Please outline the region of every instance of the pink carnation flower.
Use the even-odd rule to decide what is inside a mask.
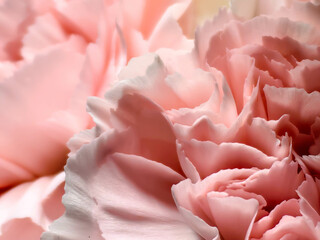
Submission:
[[[64,198],[66,214],[51,225],[50,230],[43,235],[42,240],[65,239],[283,239],[320,239],[320,203],[319,166],[320,88],[318,76],[320,64],[319,4],[313,2],[287,1],[277,1],[278,4],[267,4],[262,1],[250,1],[242,6],[240,1],[233,1],[232,12],[224,9],[211,21],[207,22],[196,31],[195,48],[191,51],[165,49],[132,60],[119,74],[119,81],[105,93],[105,99],[90,97],[87,108],[97,126],[92,129],[79,133],[70,141],[71,153],[66,166],[66,194]]]
[[[174,21],[185,8],[187,3],[173,4],[157,2],[159,8],[151,11],[154,15],[150,17],[147,25],[143,19],[130,20],[137,11],[132,12],[128,5],[119,2],[96,0],[66,1],[62,0],[54,1],[41,0],[35,1],[6,0],[1,3],[0,13],[3,17],[1,21],[4,28],[0,45],[1,70],[0,87],[1,116],[0,155],[0,187],[4,187],[40,176],[54,173],[64,165],[67,151],[65,144],[70,137],[75,133],[86,128],[89,124],[85,109],[85,101],[88,96],[99,95],[104,92],[120,68],[132,57],[158,48],[163,44],[167,47],[175,47],[170,41],[180,47],[191,46],[189,41],[177,30],[179,26],[177,22],[174,26]],[[156,36],[164,32],[165,24],[170,25],[172,29],[176,28],[175,35],[164,36],[161,42],[157,41]],[[141,1],[138,6],[141,12],[139,16],[143,17],[147,2]],[[134,43],[143,45],[143,49],[131,47]],[[165,12],[169,16],[162,16]]]
[[[74,134],[93,125],[86,112],[86,100],[88,96],[101,96],[117,78],[117,73],[127,62],[132,57],[156,50],[161,47],[191,49],[194,43],[185,37],[177,21],[189,6],[190,1],[151,1],[137,1],[132,9],[132,1],[77,0],[1,0],[0,8],[0,147],[0,239],[36,239],[46,229],[50,222],[62,214],[63,208],[60,203],[63,192],[63,175],[57,173],[61,172],[66,161],[68,150],[66,143]],[[31,180],[35,182],[22,183]]]

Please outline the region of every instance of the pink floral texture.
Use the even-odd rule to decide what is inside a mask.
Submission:
[[[85,110],[85,103],[88,96],[101,94],[115,78],[117,72],[131,57],[163,46],[176,48],[189,46],[191,42],[183,36],[178,24],[174,22],[183,12],[189,2],[183,1],[178,2],[156,1],[153,9],[146,10],[148,1],[139,1],[134,12],[127,4],[115,1],[92,0],[70,1],[60,0],[56,1],[46,0],[23,1],[17,0],[3,0],[0,9],[2,31],[0,45],[1,70],[0,87],[1,120],[0,129],[0,188],[5,187],[40,176],[54,173],[61,169],[64,164],[67,151],[65,144],[72,135],[88,127],[88,120]],[[147,13],[152,15],[148,17],[148,25],[143,18]],[[161,34],[170,30],[174,32],[169,35]],[[162,35],[162,41],[158,41],[157,35]],[[138,14],[141,18],[136,18],[134,14]],[[137,47],[133,48],[134,43]]]
[[[60,173],[55,176],[42,177],[32,182],[23,183],[9,191],[0,197],[0,210],[1,214],[0,219],[1,231],[0,240],[29,239],[38,239],[41,234],[48,226],[51,222],[63,214],[64,210],[64,207],[61,202],[61,196],[64,191],[64,173]]]
[[[195,48],[191,51],[180,51],[165,49],[131,60],[119,75],[120,80],[105,93],[105,99],[89,98],[88,109],[96,124],[95,128],[79,133],[69,142],[72,152],[66,166],[66,193],[64,200],[66,211],[65,215],[52,224],[49,231],[42,236],[42,240],[65,239],[288,239],[319,239],[320,234],[319,135],[320,111],[318,105],[320,101],[319,69],[320,64],[319,4],[312,2],[284,1],[261,8],[263,1],[246,1],[256,5],[242,5],[237,1],[233,1],[232,10],[221,10],[216,18],[204,24],[196,33]],[[254,6],[251,13],[244,12]]]
[[[124,66],[130,58],[162,47],[191,49],[193,42],[184,36],[177,21],[191,2],[187,0],[167,1],[152,1],[152,7],[149,1],[141,0],[135,2],[135,8],[131,7],[130,1],[77,0],[0,0],[0,168],[0,239],[38,239],[51,221],[62,214],[60,203],[63,192],[63,175],[52,176],[61,172],[66,161],[68,150],[66,146],[68,139],[76,133],[87,128],[92,124],[85,110],[87,96],[100,96],[116,80],[119,69]],[[35,182],[22,183],[31,180]]]

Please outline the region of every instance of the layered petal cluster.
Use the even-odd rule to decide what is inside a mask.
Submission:
[[[212,20],[207,22],[196,32],[195,47],[191,50],[164,49],[131,60],[118,76],[119,80],[106,92],[104,99],[93,97],[88,100],[88,110],[96,124],[94,128],[75,135],[70,142],[71,153],[66,166],[66,194],[63,200],[67,212],[50,226],[50,230],[42,236],[42,240],[71,239],[223,239],[319,239],[320,234],[319,135],[320,113],[318,105],[320,101],[319,68],[320,53],[319,10],[320,5],[316,2],[294,1],[238,1],[234,0],[230,10],[224,9]]]
[[[186,39],[176,21],[188,5],[188,1],[180,1],[170,2],[156,1],[157,6],[150,10],[147,5],[149,1],[138,1],[137,7],[138,13],[128,7],[132,6],[123,2],[96,0],[67,1],[61,0],[56,1],[46,0],[33,1],[7,0],[1,2],[0,11],[2,29],[0,51],[1,68],[0,87],[1,119],[0,132],[0,188],[5,187],[40,176],[54,173],[64,165],[67,151],[65,144],[73,134],[86,128],[89,122],[85,110],[86,97],[94,95],[101,95],[111,82],[115,81],[116,72],[132,57],[161,47],[188,48],[192,46],[192,42]],[[169,31],[176,33],[165,36],[161,33]],[[143,18],[147,13],[152,15],[147,20]],[[157,39],[160,34],[163,40]]]
[[[117,78],[117,74],[130,58],[164,47],[175,49],[192,49],[193,41],[187,39],[180,26],[178,21],[190,5],[190,0],[158,1],[137,0],[133,9],[132,1],[92,0],[1,0],[0,5],[0,174],[0,239],[38,239],[43,231],[47,229],[49,223],[62,214],[61,199],[63,192],[63,175],[52,176],[62,171],[69,151],[66,144],[70,137],[80,131],[92,126],[92,122],[86,112],[86,100],[88,96],[101,96]]]

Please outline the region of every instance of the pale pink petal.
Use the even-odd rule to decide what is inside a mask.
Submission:
[[[66,214],[61,217],[50,226],[49,231],[42,236],[43,239],[58,239],[62,237],[72,239],[81,239],[84,235],[93,239],[102,240],[101,232],[97,223],[97,219],[93,214],[93,209],[95,208],[96,204],[94,200],[94,196],[91,191],[92,189],[91,183],[93,180],[94,175],[98,170],[98,162],[108,154],[111,154],[115,152],[134,153],[137,148],[134,136],[133,131],[127,131],[120,133],[113,129],[101,134],[100,137],[93,140],[90,144],[86,144],[81,147],[77,153],[71,155],[69,159],[65,170],[67,183],[65,188],[66,192],[63,202],[66,208]],[[91,162],[87,160],[91,158]]]
[[[270,230],[265,233],[261,239],[263,240],[280,239],[287,239],[285,240],[294,239],[317,240],[320,233],[319,230],[319,226],[316,228],[311,228],[304,219],[303,217],[284,216],[281,220],[280,223]]]
[[[110,118],[111,118],[111,111],[112,105],[111,107],[109,103],[103,99],[96,97],[88,97],[87,104],[87,111],[91,116],[93,120],[96,125],[97,133],[99,132],[101,133],[106,130],[111,129],[109,128],[114,127]]]
[[[286,136],[278,138],[275,132],[268,126],[268,122],[261,118],[256,118],[252,119],[248,118],[239,129],[230,129],[230,134],[227,139],[231,142],[235,141],[241,143],[254,147],[258,149],[264,153],[269,156],[275,156],[281,159],[288,156],[291,147],[289,138]],[[242,124],[240,119],[238,124]],[[258,130],[261,134],[256,134]],[[234,134],[231,130],[235,131]]]
[[[83,53],[85,52],[86,43],[84,39],[80,36],[76,35],[70,35],[68,36],[66,32],[55,17],[51,14],[46,14],[35,19],[35,23],[28,28],[27,32],[24,36],[22,40],[23,45],[21,49],[21,54],[25,61],[26,60],[32,61],[35,56],[43,52],[52,50],[53,48],[58,46],[69,51],[73,51]]]
[[[149,45],[148,44],[148,40],[144,39],[141,32],[138,31],[134,29],[129,29],[125,31],[123,31],[123,32],[125,39],[127,39],[126,43],[127,49],[126,48],[127,56],[128,60],[132,59],[132,58],[140,56],[149,52],[148,49]]]
[[[252,118],[256,111],[259,111],[257,106],[261,100],[259,92],[259,87],[256,87],[253,92],[252,96],[239,116],[232,124],[229,129],[220,124],[213,124],[205,117],[200,118],[190,127],[180,126],[179,124],[175,124],[175,129],[177,129],[177,134],[183,139],[191,139],[193,138],[204,141],[210,140],[216,143],[229,142],[237,142],[246,144],[257,148],[268,155],[279,157],[281,159],[288,156],[290,145],[287,136],[279,140],[274,131],[270,128],[265,120],[258,118]],[[263,132],[263,134],[256,135],[257,131]],[[228,109],[224,110],[228,112]]]
[[[213,124],[211,120],[208,117],[204,116],[195,121],[193,125],[189,126],[185,125],[177,124],[174,125],[175,132],[177,136],[178,139],[188,140],[195,139],[202,141],[206,141],[221,142],[222,140],[228,132],[228,128],[225,125],[221,124]]]
[[[216,68],[223,72],[225,76],[230,88],[237,107],[237,112],[240,113],[244,105],[243,99],[244,93],[244,84],[247,78],[253,70],[254,66],[254,60],[248,56],[240,55],[233,55],[227,54],[227,57],[222,59],[217,59],[218,65],[213,62],[210,63],[211,66]],[[222,64],[226,61],[226,65]]]
[[[183,118],[189,125],[199,117],[206,113],[216,122],[228,122],[225,124],[230,124],[235,116],[233,98],[225,81],[216,78],[216,73],[208,73],[199,69],[184,71],[181,64],[176,65],[172,64],[185,55],[183,54],[171,55],[171,59],[167,58],[168,54],[173,52],[167,52],[161,51],[161,55],[166,59],[164,63],[155,55],[147,55],[130,61],[128,66],[122,70],[119,76],[122,80],[118,82],[112,90],[106,93],[106,97],[108,101],[113,102],[120,98],[123,94],[136,92],[145,96],[154,101],[165,109],[175,109],[168,113],[173,122],[181,122]],[[211,112],[211,107],[221,108],[221,116]],[[221,105],[215,100],[220,98],[222,101]],[[192,56],[186,55],[191,61]],[[166,95],[161,95],[162,92],[166,92]]]
[[[228,240],[239,238],[240,239],[249,239],[249,237],[253,223],[257,214],[259,204],[257,200],[253,199],[246,200],[242,198],[236,197],[218,197],[213,194],[209,193],[208,196],[208,200],[211,212],[217,227],[223,239]]]
[[[272,210],[268,215],[262,218],[254,223],[251,235],[252,238],[261,238],[264,233],[268,230],[271,229],[277,225],[283,216],[287,215],[295,217],[301,215],[299,205],[299,203],[297,199],[290,199],[290,200],[282,202],[273,209]]]
[[[249,192],[253,192],[262,195],[267,201],[268,205],[273,206],[280,203],[285,200],[293,198],[297,198],[296,188],[303,182],[304,176],[302,172],[298,173],[298,164],[294,162],[288,162],[288,158],[283,160],[274,162],[270,169],[261,170],[247,179],[245,184],[244,189]]]
[[[234,99],[226,81],[222,79],[222,84],[210,74],[205,74],[199,71],[197,75],[193,73],[194,77],[187,81],[180,81],[180,83],[173,87],[176,93],[188,104],[190,108],[186,108],[174,109],[167,111],[168,116],[172,122],[187,125],[192,125],[201,118],[208,117],[215,124],[222,124],[229,127],[234,122],[237,117],[237,112]],[[191,83],[194,79],[201,79],[201,77],[204,79],[197,82]],[[203,93],[202,96],[196,93]],[[186,96],[190,96],[187,99]],[[211,95],[210,98],[207,96]]]
[[[317,104],[320,100],[320,92],[313,92],[309,94],[302,89],[290,88],[278,88],[270,86],[265,86],[264,90],[266,98],[268,113],[268,117],[271,119],[279,119],[282,115],[287,114],[290,116],[290,121],[296,125],[299,128],[300,132],[304,132],[306,133],[310,131],[310,127],[314,122],[316,117],[320,115],[320,111],[318,107],[317,109]]]
[[[177,50],[181,49],[186,50],[191,50],[193,46],[193,42],[192,40],[188,40],[183,34],[182,30],[176,20],[172,17],[167,17],[163,16],[163,17],[159,22],[155,29],[153,31],[148,40],[149,46],[149,51],[154,51],[160,48],[169,48]]]
[[[224,30],[214,35],[211,39],[209,49],[206,56],[209,64],[215,61],[216,58],[224,55],[227,49],[232,49],[241,47],[250,44],[262,44],[263,36],[272,36],[278,38],[290,37],[291,38],[302,43],[315,44],[320,44],[319,37],[319,33],[311,26],[305,24],[293,22],[285,18],[277,19],[272,19],[264,16],[262,17],[257,17],[244,23],[236,22],[229,23]]]
[[[269,50],[263,47],[254,45],[248,45],[232,50],[226,50],[226,55],[215,58],[210,64],[211,66],[220,70],[224,75],[229,85],[236,103],[238,113],[240,113],[243,107],[250,99],[255,87],[259,84],[261,91],[265,84],[273,85],[279,87],[284,85],[288,81],[286,76],[290,76],[288,70],[292,67],[283,56],[277,52]],[[263,112],[264,106],[260,103],[261,106],[256,107],[261,110],[260,117],[265,117]]]
[[[23,39],[23,47],[21,51],[22,56],[26,58],[31,58],[32,55],[37,53],[39,50],[61,42],[66,41],[67,37],[63,29],[59,24],[58,20],[51,14],[47,14],[36,18],[35,23],[31,25],[28,29],[26,34]]]
[[[319,91],[320,89],[320,82],[317,77],[319,75],[320,71],[320,61],[314,60],[315,61],[308,60],[304,60],[300,62],[299,62],[297,67],[291,71],[292,76],[294,81],[297,88],[301,88],[305,89],[308,93],[310,93],[314,91]]]
[[[209,225],[214,226],[214,220],[210,211],[207,199],[207,193],[214,191],[225,188],[226,186],[234,181],[244,180],[258,170],[251,169],[235,169],[227,170],[221,170],[220,172],[213,174],[201,181],[197,182],[193,184],[189,179],[183,181],[178,184],[173,186],[172,191],[174,197],[177,205],[186,209],[190,211],[195,215],[199,217],[209,224]],[[224,196],[228,196],[228,194],[224,192],[220,192]]]
[[[132,57],[129,52],[129,42],[127,42],[125,36],[127,31],[120,26],[118,22],[119,8],[119,1],[112,1],[107,3],[104,14],[99,23],[98,36],[96,40],[96,44],[90,44],[88,48],[88,52],[84,71],[90,71],[89,73],[88,80],[93,79],[96,83],[94,89],[94,95],[102,97],[107,89],[116,81],[118,80],[117,76],[122,68],[126,65],[127,61]],[[138,54],[145,53],[142,52]]]
[[[9,221],[2,226],[2,233],[0,236],[0,240],[9,240],[24,239],[28,240],[39,239],[44,229],[38,225],[32,222],[33,221],[29,218],[23,218],[19,219],[16,219]]]
[[[195,71],[199,71],[196,69],[201,68],[199,64],[196,60],[197,56],[196,55],[193,51],[185,50],[175,50],[167,48],[161,48],[156,51],[156,52],[163,61],[165,64],[169,75],[171,74],[178,73],[184,76],[184,77],[188,77],[190,74],[194,74]],[[212,75],[216,77],[215,73]]]
[[[267,124],[275,131],[278,136],[282,136],[286,134],[286,133],[290,135],[288,136],[296,136],[299,134],[299,130],[298,129],[294,124],[290,122],[290,117],[288,114],[284,114],[277,120],[271,120],[267,121]]]
[[[166,238],[179,239],[200,239],[185,223],[175,207],[173,199],[171,195],[171,186],[176,183],[182,180],[182,177],[170,169],[162,165],[137,156],[133,156],[121,154],[115,154],[106,158],[103,163],[99,168],[98,172],[94,177],[93,186],[94,195],[97,206],[94,213],[97,217],[98,223],[102,232],[102,236],[109,239],[122,239],[128,236],[139,239],[161,239]],[[124,191],[127,197],[123,198]]]
[[[99,136],[98,131],[96,128],[91,128],[93,129],[85,130],[84,130],[76,134],[72,137],[71,137],[67,143],[68,148],[70,149],[68,156],[70,156],[75,153],[85,144],[87,144],[94,140],[95,138]]]
[[[175,131],[179,139],[189,140],[194,139],[202,141],[211,141],[217,144],[224,142],[236,142],[245,144],[256,148],[269,156],[275,156],[281,159],[289,155],[290,143],[288,136],[281,137],[280,139],[276,136],[276,132],[272,129],[277,127],[280,123],[272,123],[272,128],[269,126],[270,123],[261,118],[252,118],[252,105],[257,103],[256,99],[257,95],[256,96],[257,90],[237,119],[233,123],[231,127],[227,129],[224,125],[218,124],[213,124],[206,116],[200,117],[194,122],[192,126],[184,126],[180,124],[174,124]],[[177,116],[171,115],[175,112],[169,111],[169,118],[176,120]],[[188,125],[187,119],[183,123]],[[261,134],[257,135],[258,130]],[[198,117],[196,113],[194,117]]]
[[[10,0],[3,0],[0,4],[0,27],[1,31],[0,44],[0,56],[1,60],[5,60],[16,61],[21,59],[21,54],[20,50],[22,46],[22,39],[24,35],[27,31],[28,25],[32,23],[34,19],[38,14],[42,14],[49,10],[53,6],[52,0],[45,1],[41,0],[28,1]]]
[[[17,60],[21,57],[19,51],[21,44],[20,39],[23,35],[26,30],[27,25],[31,20],[32,16],[31,12],[30,7],[27,1],[11,0],[1,1],[0,10],[0,28],[1,32],[0,43],[0,60]]]
[[[105,4],[100,0],[94,0],[90,1],[86,0],[75,1],[75,0],[70,1],[66,0],[57,0],[55,2],[59,20],[60,20],[64,27],[67,31],[73,33],[83,36],[88,42],[93,41],[97,38],[98,32],[98,28],[97,23],[99,22],[99,18],[102,16]]]
[[[51,222],[63,214],[64,210],[61,200],[63,194],[64,180],[64,172],[55,176],[43,177],[33,182],[24,183],[13,188],[4,193],[0,197],[0,212],[1,210],[0,223],[1,227],[0,232],[0,239],[18,239],[22,237],[27,240],[39,239],[42,232],[46,230]]]
[[[7,78],[9,78],[13,75],[17,68],[16,64],[12,62],[8,61],[1,61],[0,66],[0,82]]]
[[[320,171],[320,155],[303,155],[301,158],[301,159],[306,165],[309,169],[316,172],[317,173],[319,173]]]
[[[69,159],[66,170],[68,182],[66,188],[67,194],[65,198],[66,208],[66,215],[51,226],[50,231],[43,235],[43,239],[56,239],[63,238],[78,239],[84,236],[96,239],[122,239],[129,235],[141,239],[160,239],[165,236],[174,239],[178,238],[187,239],[199,239],[198,235],[193,232],[185,223],[175,206],[171,193],[171,186],[183,180],[182,176],[162,164],[131,154],[124,154],[136,152],[135,138],[134,131],[119,133],[114,130],[101,135],[89,144],[85,145]],[[127,197],[123,198],[124,191]]]
[[[122,30],[125,42],[126,42],[127,54],[128,60],[135,57],[163,47],[167,47],[175,49],[191,49],[193,45],[192,41],[187,39],[183,34],[177,21],[181,15],[185,12],[190,3],[190,0],[181,0],[169,1],[157,0],[153,1],[151,5],[147,0],[139,0],[135,2],[135,8],[131,8],[131,2],[127,0],[121,2],[120,6],[121,10],[121,16],[116,16]]]
[[[304,22],[314,26],[319,30],[320,26],[319,22],[320,20],[319,13],[320,9],[320,5],[318,1],[318,3],[314,3],[311,1],[288,1],[292,3],[290,7],[283,7],[278,10],[273,14],[277,17],[286,17],[290,19],[295,21]]]
[[[116,111],[114,112],[117,119],[124,124],[124,128],[132,127],[138,139],[135,143],[139,145],[136,149],[138,155],[161,163],[171,168],[179,173],[183,173],[180,166],[176,150],[176,140],[172,125],[163,113],[160,107],[143,96],[136,94],[127,94],[119,102]]]
[[[289,43],[287,43],[289,38],[275,39],[271,37],[262,37],[263,46],[251,45],[247,45],[243,47],[229,51],[232,53],[237,53],[251,56],[255,61],[255,66],[259,69],[268,73],[273,79],[268,79],[269,85],[273,84],[277,86],[281,85],[278,79],[280,79],[284,85],[287,85],[289,75],[288,71],[293,68],[293,64],[289,61],[290,59],[290,54],[292,54],[288,48]],[[279,46],[281,44],[282,51],[278,51],[278,49],[275,50],[271,47],[267,45],[272,41],[279,42]],[[261,82],[265,79],[260,79],[260,84],[265,85],[266,83]]]
[[[177,135],[179,139],[191,140],[193,138],[202,141],[211,141],[217,144],[224,142],[236,142],[245,144],[258,149],[269,156],[275,156],[281,159],[289,155],[290,146],[290,142],[287,135],[279,139],[273,129],[270,127],[268,122],[260,118],[252,118],[252,112],[256,110],[253,105],[257,103],[257,97],[258,87],[256,87],[253,95],[239,116],[229,129],[220,124],[213,124],[207,117],[199,117],[192,126],[185,126],[178,124],[174,125]],[[257,135],[258,130],[261,134]],[[173,118],[170,114],[169,118]]]
[[[199,60],[202,65],[203,63],[204,65],[207,52],[210,47],[210,43],[212,36],[213,36],[218,32],[222,30],[226,24],[237,18],[226,9],[221,9],[217,15],[213,20],[205,22],[203,26],[196,31],[195,40],[195,50],[196,52],[199,56]]]
[[[292,66],[296,66],[297,64],[302,65],[301,61],[309,59],[312,60],[320,60],[320,50],[319,46],[311,44],[300,42],[294,39],[287,36],[281,38],[269,36],[263,36],[262,38],[263,46],[270,50],[273,50],[279,53],[284,57],[290,62]]]
[[[115,102],[121,98],[124,94],[133,93],[138,93],[143,95],[149,98],[161,106],[165,109],[177,108],[185,105],[182,100],[178,98],[171,88],[166,84],[165,80],[167,73],[166,69],[163,62],[157,55],[153,54],[149,54],[141,57],[152,64],[147,65],[143,76],[135,76],[132,78],[132,73],[126,73],[121,76],[122,80],[125,76],[125,80],[117,82],[113,88],[105,94],[106,99],[111,102]],[[131,61],[126,68],[139,68],[142,61]],[[161,94],[166,91],[165,95]]]
[[[187,178],[188,178],[193,182],[191,183],[195,183],[201,179],[199,173],[194,165],[186,155],[186,154],[182,147],[181,143],[177,141],[177,152],[179,160],[181,167]]]
[[[297,192],[300,198],[300,201],[301,213],[313,222],[313,223],[315,227],[320,220],[320,203],[319,205],[320,199],[320,189],[319,180],[317,179],[314,181],[310,175],[306,175],[306,181],[304,181],[298,189]]]
[[[154,54],[146,54],[144,55],[139,57],[133,58],[129,61],[128,65],[122,69],[118,76],[119,80],[121,81],[135,78],[144,76],[147,72],[152,70],[147,70],[152,67],[151,66],[155,65],[154,68],[158,67],[159,68],[163,68],[163,62],[160,62],[160,59]],[[158,62],[155,61],[158,60]]]
[[[235,143],[222,143],[218,145],[212,142],[204,141],[190,140],[192,141],[182,141],[182,148],[187,156],[190,160],[197,170],[202,178],[206,177],[213,173],[217,172],[222,169],[247,168],[256,167],[262,169],[271,167],[272,163],[278,159],[274,157],[269,157],[255,148],[243,144]]]
[[[215,88],[216,81],[214,76],[210,73],[204,71],[200,69],[196,69],[191,72],[186,76],[182,73],[175,73],[171,75],[167,76],[165,82],[181,100],[185,103],[185,107],[190,108],[194,108],[198,106],[207,101],[210,97]]]
[[[6,187],[12,185],[28,180],[30,180],[36,177],[37,176],[31,173],[31,172],[24,168],[5,159],[0,159],[0,167],[1,171],[0,180],[0,188]]]
[[[202,237],[207,240],[220,240],[220,237],[218,229],[215,227],[210,226],[204,221],[200,218],[196,216],[190,211],[180,206],[177,206],[181,215],[183,216],[185,221],[188,223],[189,227],[193,229],[196,232]]]
[[[232,170],[223,170],[217,173],[213,174],[201,181],[193,183],[188,179],[183,181],[178,184],[173,186],[172,191],[175,200],[180,212],[185,218],[188,223],[195,231],[206,239],[210,239],[217,234],[213,226],[217,226],[219,230],[223,229],[221,233],[224,238],[236,230],[240,234],[249,236],[254,219],[258,211],[259,204],[266,205],[265,200],[260,196],[239,190],[241,189],[235,190],[232,186],[229,190],[228,186],[234,182],[239,182],[256,172],[254,169],[234,169]],[[230,207],[225,208],[220,205],[228,202],[228,198],[232,202],[233,199],[237,199],[241,202],[249,203],[253,208],[247,211],[242,206],[242,204],[236,204],[233,209]],[[240,214],[244,224],[241,229],[231,223],[236,218],[231,219],[225,215],[230,209],[230,215],[233,211],[234,215]],[[243,210],[241,214],[239,211],[242,211],[236,206],[240,206]],[[224,220],[228,222],[228,224],[223,224]],[[200,217],[203,221],[198,221]],[[215,200],[219,201],[213,204]],[[222,215],[221,211],[225,212]],[[217,192],[221,190],[223,192]]]
[[[230,196],[237,197],[248,200],[250,199],[254,199],[258,201],[259,205],[259,207],[256,218],[259,219],[267,214],[266,210],[264,209],[267,205],[267,203],[265,199],[260,195],[250,192],[245,191],[240,185],[237,186],[231,183],[231,184],[226,186],[226,188],[223,193],[223,194],[227,193],[229,197]],[[212,192],[209,194],[212,194],[218,197],[222,197],[221,192]]]
[[[112,106],[108,100],[107,101],[99,100],[95,98],[91,98],[89,102],[89,110],[94,119],[98,124],[96,130],[97,130],[96,134],[100,135],[103,130],[108,130],[112,127],[121,131],[130,128],[132,128],[136,135],[137,140],[135,140],[136,146],[136,154],[161,163],[170,167],[180,173],[182,173],[177,154],[176,147],[176,139],[172,124],[165,115],[162,109],[156,104],[149,99],[139,94],[126,94],[118,101],[117,106]],[[166,152],[162,150],[166,148]]]
[[[79,54],[57,49],[46,54],[37,56],[32,63],[25,65],[10,78],[6,79],[0,83],[1,98],[0,102],[3,106],[1,108],[1,134],[0,138],[1,158],[19,166],[34,175],[40,175],[54,173],[64,165],[66,149],[64,146],[70,136],[74,133],[85,127],[86,122],[86,118],[82,118],[75,120],[78,115],[85,113],[83,107],[84,101],[81,103],[81,99],[75,100],[81,104],[72,103],[72,98],[76,93],[77,85],[81,83],[78,75],[83,62],[83,57]],[[4,185],[11,184],[6,182]]]
[[[136,29],[141,32],[144,38],[148,39],[157,25],[164,18],[166,18],[171,15],[174,19],[178,19],[186,9],[188,6],[190,1],[181,0],[183,1],[176,0],[172,1],[168,0],[156,0],[152,2],[152,3],[146,0],[140,0],[135,3],[135,7],[133,12],[131,0],[125,0],[122,7],[124,12],[123,15],[126,19],[126,22]]]
[[[118,80],[117,75],[122,67],[127,63],[127,55],[126,48],[121,31],[114,20],[112,20],[117,11],[117,5],[115,4],[106,8],[105,21],[100,22],[99,26],[98,37],[95,42],[88,45],[86,49],[86,53],[84,65],[81,74],[88,84],[86,88],[90,89],[91,95],[102,97],[107,89],[111,86],[112,83]]]

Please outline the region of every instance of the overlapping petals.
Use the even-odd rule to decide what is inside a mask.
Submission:
[[[164,47],[175,49],[191,49],[194,41],[187,39],[182,30],[183,24],[179,25],[178,21],[190,5],[189,0],[173,1],[136,1],[133,9],[131,1],[95,0],[30,0],[26,1],[14,0],[2,0],[0,4],[0,115],[0,193],[0,213],[0,239],[16,239],[20,238],[31,239],[38,238],[53,220],[62,214],[60,210],[62,191],[63,175],[59,177],[61,185],[54,201],[43,199],[48,195],[42,191],[52,186],[48,176],[62,171],[67,159],[68,150],[66,143],[74,134],[92,126],[92,122],[86,112],[86,101],[88,96],[100,96],[117,80],[119,71],[133,57]],[[18,201],[19,194],[27,196]],[[47,212],[57,208],[56,212]],[[22,229],[18,233],[17,228]]]
[[[61,198],[64,193],[64,178],[65,180],[64,172],[53,176],[48,176],[40,178],[33,182],[24,183],[5,192],[1,193],[0,198],[0,209],[1,213],[0,222],[1,227],[0,230],[0,239],[3,240],[28,239],[35,239],[40,238],[42,232],[46,230],[51,222],[63,214],[64,210],[64,206],[61,202]]]
[[[135,239],[248,239],[319,239],[319,107],[319,86],[318,82],[320,37],[315,13],[320,6],[313,2],[281,1],[273,5],[256,1],[249,9],[233,0],[232,11],[222,9],[217,16],[197,30],[194,50],[161,49],[155,53],[132,59],[119,75],[119,80],[105,94],[105,99],[91,98],[88,102],[88,109],[96,125],[93,129],[79,133],[68,143],[72,151],[66,167],[66,214],[52,225],[49,231],[43,235],[43,239],[78,239],[85,234],[96,239],[122,239],[127,237]],[[293,14],[299,10],[304,9],[298,14]]]
[[[85,101],[88,96],[101,95],[116,78],[117,71],[127,63],[130,58],[161,47],[186,48],[192,47],[192,42],[186,39],[176,21],[188,5],[189,1],[184,1],[172,3],[166,2],[157,3],[161,9],[148,10],[147,1],[140,1],[138,7],[142,16],[152,12],[152,19],[145,15],[150,20],[140,19],[131,20],[138,14],[127,7],[127,3],[99,0],[89,1],[85,0],[77,1],[14,1],[2,1],[0,11],[3,16],[1,25],[8,34],[2,34],[4,38],[1,45],[2,57],[1,88],[1,103],[8,107],[1,107],[2,124],[0,145],[1,149],[1,187],[5,187],[43,175],[54,173],[64,165],[67,151],[65,144],[70,137],[75,133],[86,128],[90,122],[85,111]],[[163,37],[163,32],[168,31],[168,27],[173,28],[171,33]],[[137,48],[133,45],[141,45],[145,48]],[[163,40],[157,41],[159,33]],[[140,36],[132,39],[131,34]]]

